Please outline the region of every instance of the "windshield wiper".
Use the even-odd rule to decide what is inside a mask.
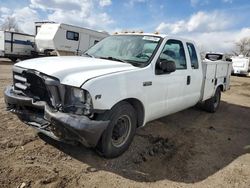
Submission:
[[[143,65],[143,63],[140,63],[135,61],[125,60],[117,58],[115,58],[110,56],[108,57],[99,57],[97,58],[104,59],[105,59],[117,61],[130,64],[134,66],[136,66],[139,67],[137,66],[142,67]]]
[[[117,61],[125,63],[130,63],[126,61],[121,59],[109,56],[107,57],[98,57],[101,59],[105,59],[110,60]]]
[[[92,58],[96,58],[94,56],[87,53],[82,54]]]

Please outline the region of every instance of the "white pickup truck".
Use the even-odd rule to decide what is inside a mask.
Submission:
[[[214,112],[219,108],[221,92],[229,89],[231,69],[231,62],[222,61],[202,62],[198,51],[193,41],[163,35],[136,33],[122,33],[107,37],[88,50],[83,57],[50,57],[27,60],[15,64],[13,68],[13,86],[8,86],[5,91],[5,101],[9,110],[17,114],[22,121],[48,136],[61,141],[77,141],[87,146],[94,147],[106,157],[115,157],[127,150],[133,139],[136,129],[155,119],[180,111],[200,103],[208,112]]]

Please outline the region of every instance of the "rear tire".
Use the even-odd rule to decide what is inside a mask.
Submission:
[[[125,152],[129,147],[132,141],[136,131],[136,113],[134,109],[129,103],[125,102],[121,102],[113,107],[108,113],[104,115],[101,119],[106,120],[110,120],[110,122],[108,126],[104,132],[100,140],[97,148],[100,153],[105,157],[109,158],[113,158],[118,156]]]
[[[221,91],[220,87],[217,87],[217,88],[213,97],[205,101],[204,107],[206,111],[207,111],[211,113],[213,113],[217,111],[219,107],[220,103],[221,95]]]

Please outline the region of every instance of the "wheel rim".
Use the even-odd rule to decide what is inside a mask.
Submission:
[[[121,147],[127,141],[130,134],[131,128],[131,120],[129,116],[125,115],[122,115],[124,116],[119,117],[115,124],[113,128],[112,135],[112,142],[113,146],[117,147]]]

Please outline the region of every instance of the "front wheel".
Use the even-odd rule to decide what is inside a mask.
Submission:
[[[136,129],[136,117],[134,108],[128,103],[126,102],[122,102],[112,108],[109,113],[105,115],[106,116],[101,119],[106,119],[110,120],[110,122],[108,126],[104,132],[98,146],[98,149],[105,157],[110,158],[116,157],[120,155],[127,150],[131,143],[133,139]]]
[[[221,91],[220,87],[217,87],[217,88],[213,97],[205,101],[205,106],[204,106],[206,111],[213,113],[217,111],[219,107],[220,103],[221,95]]]

